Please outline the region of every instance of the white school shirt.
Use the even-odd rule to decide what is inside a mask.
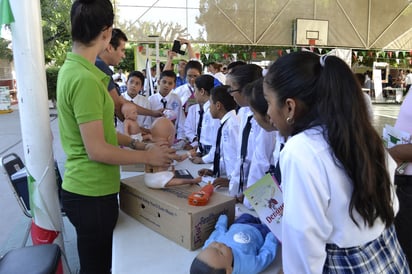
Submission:
[[[167,101],[166,108],[175,111],[177,115],[177,120],[176,118],[175,124],[177,135],[177,139],[183,139],[184,137],[184,131],[185,115],[183,112],[182,105],[179,97],[175,94],[171,92],[169,92],[169,94],[165,97],[163,97],[160,93],[156,93],[150,96],[149,97],[148,99],[150,103],[151,109],[159,109],[163,108],[163,104],[161,101],[162,98],[166,100]],[[152,123],[156,118],[157,117],[152,117]]]
[[[126,100],[135,103],[135,104],[147,109],[151,109],[150,103],[148,99],[144,96],[139,94],[133,98],[130,97],[127,92],[125,92],[121,94],[125,99]],[[137,120],[140,126],[146,128],[150,128],[152,123],[152,117],[150,116],[140,115],[139,113],[138,118],[138,120]]]
[[[238,112],[238,115],[240,119],[240,127],[238,137],[238,143],[239,145],[237,151],[236,164],[237,168],[234,169],[230,177],[229,188],[229,195],[234,197],[238,195],[240,175],[240,169],[242,161],[241,156],[241,150],[242,138],[243,130],[246,124],[248,117],[252,115],[253,117],[253,112],[251,111],[249,107],[241,107]],[[243,166],[244,178],[244,189],[246,189],[249,173],[251,161],[255,150],[257,137],[262,129],[258,124],[254,118],[252,118],[251,121],[251,132],[250,130],[247,146],[247,152]]]
[[[191,87],[189,83],[186,83],[172,90],[172,92],[178,95],[181,100],[183,106],[185,104],[190,97],[191,97],[194,92],[194,88],[192,87]]]
[[[239,132],[239,120],[235,110],[232,110],[224,115],[220,121],[219,126],[227,120],[222,129],[222,134],[220,144],[220,177],[226,177],[231,174],[236,167],[236,161],[238,146],[239,146],[237,137]],[[217,144],[215,142],[214,146]]]
[[[205,163],[213,163],[214,157],[216,140],[217,136],[217,132],[220,126],[220,122],[219,119],[214,119],[211,114],[210,111],[210,101],[206,101],[203,106],[204,112],[204,116],[202,122],[202,129],[200,138],[200,142],[204,145],[208,145],[212,146],[208,154],[207,154],[202,157],[202,161]],[[238,119],[237,117],[236,115],[236,119]]]
[[[269,171],[270,165],[275,165],[273,157],[273,153],[275,149],[277,131],[273,131],[269,132],[263,129],[258,132],[259,133],[255,141],[255,148],[250,165],[249,173],[246,184],[244,190],[251,186],[259,180]],[[243,204],[250,209],[252,209],[252,207],[245,196]]]
[[[282,181],[282,188],[284,203],[284,209],[282,223],[282,260],[284,273],[322,273],[326,257],[325,247],[327,243],[335,244],[343,248],[359,246],[374,240],[381,235],[385,228],[385,224],[378,218],[372,227],[366,225],[357,212],[353,211],[354,217],[359,227],[351,220],[349,213],[349,206],[353,188],[345,171],[335,163],[330,147],[323,137],[323,132],[319,128],[306,130],[289,138],[280,154],[280,165]],[[394,171],[397,163],[388,155],[388,167],[390,178],[394,178]],[[399,206],[392,181],[393,206],[395,214],[398,210]]]
[[[212,146],[212,147],[208,154],[204,155],[202,159],[204,163],[213,163],[214,157],[215,146],[218,128],[220,127],[220,120],[212,118],[210,111],[210,102],[206,101],[203,106],[203,110],[204,112],[202,122],[202,128],[201,132],[200,141],[203,145]],[[197,133],[197,127],[200,115],[199,113],[200,109],[200,104],[189,106],[189,110],[186,118],[185,125],[185,137],[191,142],[195,137]],[[199,149],[196,151],[200,152]]]
[[[175,88],[172,92],[176,94],[180,97],[182,104],[183,107],[184,105],[184,111],[187,112],[189,107],[192,105],[196,104],[196,102],[193,96],[194,96],[194,87],[193,87],[189,85],[191,84],[187,83]]]
[[[197,127],[200,115],[199,112],[200,110],[200,106],[201,105],[197,104],[190,107],[189,107],[185,122],[184,127],[185,138],[190,142],[192,143],[197,134]]]

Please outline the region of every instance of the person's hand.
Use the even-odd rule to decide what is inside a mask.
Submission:
[[[214,180],[213,185],[216,187],[228,187],[229,185],[229,180],[227,178],[223,178],[219,177]]]
[[[192,157],[191,159],[192,163],[197,164],[204,164],[204,163],[201,157],[199,157],[195,156],[197,157]]]
[[[176,161],[181,162],[188,158],[190,156],[187,154],[180,154],[178,155],[179,157],[180,158],[176,159]]]
[[[189,151],[189,152],[192,158],[193,157],[197,157],[201,155],[197,153],[197,147],[194,147],[194,148]]]
[[[198,175],[201,176],[213,176],[213,172],[212,170],[203,168],[204,169],[200,169],[198,172]]]
[[[173,160],[175,160],[179,159],[180,155],[177,155],[175,150],[164,145],[160,145],[158,143],[151,145],[147,150],[147,163],[153,166],[165,167],[169,167],[173,162]]]
[[[184,44],[189,45],[190,45],[190,41],[189,40],[182,37],[178,37],[177,40],[179,40],[182,45]]]
[[[198,176],[198,177],[191,179],[193,180],[192,184],[197,184],[202,182],[202,177]]]
[[[173,58],[177,56],[177,53],[171,50],[170,49],[167,53],[167,55],[168,59],[173,60]]]
[[[154,110],[152,110],[152,115],[150,116],[156,117],[160,117],[164,116],[163,111],[164,111],[163,107],[162,109]]]
[[[193,149],[193,148],[190,143],[186,143],[183,148],[183,150],[189,150],[189,151]]]

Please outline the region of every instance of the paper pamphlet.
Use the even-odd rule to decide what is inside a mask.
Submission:
[[[252,206],[255,210],[262,222],[266,224],[280,242],[282,241],[282,226],[281,221],[283,214],[284,203],[283,200],[282,192],[275,178],[274,178],[269,174],[267,174],[254,184],[244,191],[244,194],[247,198]]]
[[[396,145],[403,144],[407,144],[411,143],[411,134],[407,132],[397,129],[389,125],[387,123],[383,129],[383,135],[382,135],[385,147],[390,148],[391,148]]]

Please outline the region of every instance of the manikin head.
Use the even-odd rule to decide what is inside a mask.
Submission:
[[[137,116],[138,116],[136,105],[133,103],[127,102],[123,104],[121,109],[122,113],[125,118],[126,119],[137,120]]]
[[[174,124],[168,119],[164,117],[160,117],[155,120],[152,125],[151,129],[151,133],[153,142],[166,141],[168,142],[170,146],[174,144],[175,138],[175,134],[176,132]]]

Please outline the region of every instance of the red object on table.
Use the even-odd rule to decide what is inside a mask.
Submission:
[[[214,191],[214,186],[210,183],[206,185],[199,190],[194,192],[189,195],[188,200],[189,205],[198,206],[202,206],[207,205],[208,202]]]

